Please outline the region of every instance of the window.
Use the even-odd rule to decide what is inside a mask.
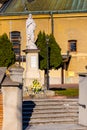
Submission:
[[[72,52],[76,52],[77,50],[77,40],[68,40],[69,45],[68,48],[69,46],[69,51]]]
[[[18,31],[13,31],[11,32],[10,33],[10,39],[13,44],[13,49],[16,55],[16,57],[19,57],[20,55],[20,39],[21,41],[20,37],[21,39],[20,32]]]

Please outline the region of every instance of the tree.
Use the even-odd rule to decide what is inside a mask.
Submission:
[[[14,64],[15,60],[15,53],[14,53],[12,44],[8,38],[7,34],[5,33],[1,36],[0,37],[0,67],[8,67],[13,64]]]
[[[62,64],[62,60],[61,49],[57,43],[53,35],[52,34],[48,35],[45,34],[45,32],[42,32],[40,31],[37,38],[36,43],[36,44],[38,48],[39,50],[40,48],[40,69],[42,70],[46,70],[47,68],[47,52],[46,43],[47,45],[46,40],[47,36],[49,39],[49,69],[54,69],[52,68],[57,69],[58,69],[61,64]]]
[[[40,58],[39,56],[40,61],[39,66],[41,70],[45,70],[45,79],[46,81],[44,82],[48,82],[47,81],[46,77],[48,77],[47,74],[48,69],[58,69],[60,66],[61,64],[62,66],[62,60],[61,49],[57,43],[53,35],[52,34],[48,35],[45,34],[45,32],[42,32],[40,31],[37,38],[36,43],[36,44],[38,48],[39,50],[40,48]],[[50,39],[49,40],[48,49],[48,57],[47,54],[47,43],[46,38]],[[49,61],[49,65],[48,66],[47,65],[47,61]],[[47,67],[49,66],[49,68]]]

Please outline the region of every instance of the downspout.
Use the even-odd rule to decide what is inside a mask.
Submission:
[[[53,12],[50,12],[51,18],[51,32],[54,36],[54,21],[53,16]]]
[[[61,68],[61,84],[64,84],[64,63]]]

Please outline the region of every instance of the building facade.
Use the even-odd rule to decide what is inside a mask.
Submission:
[[[2,5],[4,6],[1,6],[0,13],[0,35],[4,34],[2,33],[7,33],[10,39],[13,43],[15,53],[17,54],[21,53],[22,61],[21,64],[25,69],[24,55],[25,55],[22,50],[26,49],[26,20],[30,12],[32,14],[37,26],[35,32],[35,39],[37,39],[37,34],[38,36],[39,31],[43,31],[47,34],[53,33],[55,38],[59,45],[60,46],[62,55],[67,55],[67,51],[71,57],[70,61],[69,62],[68,67],[64,67],[64,83],[78,83],[78,73],[86,72],[87,60],[87,44],[86,46],[87,40],[87,25],[86,27],[87,21],[87,4],[86,0],[82,1],[74,0],[54,0],[54,2],[51,1],[53,0],[47,0],[47,4],[45,0],[43,0],[41,4],[39,0],[29,0],[23,3],[23,1],[19,0],[20,1],[14,0],[9,0]],[[55,71],[53,70],[50,71],[50,83],[53,84],[61,83],[61,69]],[[42,79],[43,77],[43,72],[41,71]],[[20,51],[21,48],[21,52]]]

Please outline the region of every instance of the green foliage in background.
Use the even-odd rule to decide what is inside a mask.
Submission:
[[[36,44],[38,48],[39,50],[40,48],[40,69],[42,70],[46,70],[47,68],[47,47],[46,38],[50,39],[49,40],[48,44],[49,50],[49,69],[53,69],[51,68],[55,69],[59,69],[57,68],[62,64],[62,60],[61,49],[55,39],[53,35],[52,34],[48,35],[45,34],[45,32],[42,32],[40,31],[37,38],[36,43]]]
[[[68,89],[64,89],[54,90],[56,95],[57,97],[57,95],[60,96],[66,96],[68,98],[78,98],[79,94],[79,89],[77,88],[66,88]]]
[[[8,38],[7,34],[5,33],[1,36],[0,37],[0,67],[8,67],[13,64],[14,64],[15,60],[15,54],[14,53],[12,44]]]

